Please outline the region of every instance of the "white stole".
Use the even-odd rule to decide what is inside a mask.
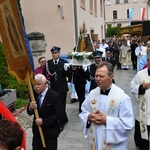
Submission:
[[[119,106],[120,103],[124,94],[124,91],[115,85],[113,83],[112,86],[107,98],[107,100],[105,108],[105,114],[108,116],[116,117],[118,116]],[[91,125],[89,131],[89,142],[90,150],[98,150],[98,145],[100,145],[100,146],[99,150],[104,150],[108,149],[110,150],[114,147],[113,146],[112,144],[111,147],[106,142],[107,137],[106,136],[106,130],[107,130],[105,125],[98,125],[99,126],[101,133],[98,134],[101,134],[101,138],[100,141],[97,141],[96,136],[96,132],[95,132],[97,124],[96,126],[94,123],[91,123]],[[91,91],[91,102],[90,100],[91,108],[91,113],[97,111],[98,109],[98,101],[100,101],[101,100],[100,89],[98,86],[97,88]],[[101,143],[97,145],[97,142],[99,142]]]
[[[141,95],[139,95],[140,103],[140,116],[139,120],[140,126],[141,135],[142,139],[143,139],[150,140],[150,139],[148,139],[148,135],[147,124],[147,110],[148,96],[150,96],[150,90],[145,90],[145,94]],[[149,79],[147,74],[149,73],[146,73],[147,69],[142,71],[141,70],[140,77],[143,81],[141,81],[142,83],[146,82],[150,82],[150,79]]]

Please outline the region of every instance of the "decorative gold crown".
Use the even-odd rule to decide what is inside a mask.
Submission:
[[[92,104],[96,104],[97,100],[93,99],[92,102]]]

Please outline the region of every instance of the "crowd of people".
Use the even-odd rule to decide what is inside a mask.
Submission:
[[[104,149],[109,149],[113,147],[115,150],[120,149],[127,149],[127,140],[131,132],[134,127],[134,117],[130,97],[121,89],[115,85],[113,73],[114,68],[116,67],[116,70],[123,69],[128,71],[132,63],[132,69],[137,71],[141,70],[141,63],[144,67],[146,65],[148,66],[147,56],[150,48],[150,44],[149,40],[145,45],[142,40],[136,37],[132,37],[130,38],[113,38],[108,41],[103,38],[102,43],[98,41],[93,42],[94,50],[93,54],[93,59],[94,63],[88,66],[85,65],[81,66],[75,66],[71,65],[65,60],[60,57],[60,48],[55,46],[51,48],[52,59],[47,61],[46,62],[45,57],[39,57],[39,63],[42,68],[38,73],[36,73],[37,69],[35,71],[35,77],[41,76],[40,78],[46,77],[43,82],[43,78],[36,82],[34,89],[35,89],[36,97],[37,102],[32,106],[34,102],[30,102],[28,108],[28,112],[30,115],[34,114],[33,110],[38,109],[40,113],[40,117],[39,121],[35,118],[33,121],[33,148],[38,150],[42,148],[42,144],[39,139],[40,139],[37,135],[38,129],[35,130],[36,126],[41,125],[43,130],[46,137],[46,145],[53,147],[53,150],[57,150],[57,138],[64,128],[65,124],[69,121],[67,116],[66,109],[66,98],[68,90],[68,86],[67,83],[70,82],[74,86],[74,90],[76,93],[76,97],[79,102],[79,115],[81,119],[83,125],[85,137],[89,136],[89,147],[93,147],[96,150],[106,148]],[[48,99],[47,95],[48,89],[50,89],[58,94],[55,99],[55,103],[51,104],[53,109],[47,110],[47,106],[52,98]],[[142,139],[142,137],[137,139],[137,134],[140,135],[141,127],[135,133],[135,142],[137,146],[141,148],[141,150],[149,150],[138,144]],[[43,95],[42,105],[41,109],[39,106],[38,97],[39,93]],[[90,83],[89,88],[88,94],[86,97],[86,85],[88,81]],[[51,130],[56,131],[53,137],[47,133],[53,132]],[[140,121],[136,118],[135,123],[137,129],[137,121],[139,127]],[[50,115],[55,123],[49,120]],[[146,124],[148,129],[147,133],[149,133],[149,124]],[[55,140],[55,146],[50,144]],[[132,92],[133,94],[133,86],[131,86]],[[103,135],[99,136],[100,131]],[[106,128],[104,133],[103,128]],[[43,89],[41,85],[45,86]],[[92,138],[96,140],[91,141]],[[44,110],[41,110],[43,106]],[[57,110],[59,106],[59,112]],[[123,131],[124,135],[121,135]],[[115,136],[115,139],[111,138]],[[93,132],[89,131],[93,130]],[[45,81],[48,80],[49,82]]]
[[[63,130],[68,121],[66,110],[66,101],[68,89],[68,82],[74,85],[74,89],[76,93],[76,97],[79,102],[79,116],[83,125],[84,137],[88,138],[88,146],[93,150],[113,149],[114,150],[127,150],[127,140],[135,125],[135,132],[134,137],[136,146],[140,148],[140,150],[149,150],[150,142],[149,144],[150,122],[150,100],[149,96],[150,90],[150,39],[145,43],[139,38],[135,37],[121,38],[103,39],[100,43],[100,40],[92,42],[95,50],[92,54],[94,63],[90,65],[76,66],[71,65],[65,60],[60,57],[60,52],[61,48],[55,46],[54,45],[50,51],[52,55],[52,59],[46,60],[44,56],[39,57],[38,61],[40,66],[35,69],[35,84],[33,88],[34,92],[35,101],[30,100],[27,109],[27,113],[30,115],[34,115],[32,130],[33,130],[33,135],[32,144],[33,150],[57,150],[57,146],[58,142],[57,139],[59,135]],[[132,70],[137,70],[137,73],[131,82],[131,91],[136,99],[137,112],[133,112],[131,98],[122,89],[115,85],[113,71],[115,67],[116,71],[120,69],[129,70],[132,63]],[[39,129],[39,125],[42,129],[46,146],[44,149]],[[88,95],[86,95],[86,85],[88,81],[89,85]],[[7,147],[7,146],[0,143],[0,148]],[[34,111],[38,111],[39,117],[37,118]],[[19,144],[15,146],[20,148]],[[134,119],[134,114],[135,116],[135,122]]]

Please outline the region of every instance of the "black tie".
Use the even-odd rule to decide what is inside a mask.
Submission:
[[[57,65],[57,61],[55,59],[55,65]]]
[[[109,94],[110,89],[103,91],[101,88],[100,94],[107,95]]]

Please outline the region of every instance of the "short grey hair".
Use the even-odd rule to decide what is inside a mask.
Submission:
[[[108,70],[108,75],[110,75],[108,76],[113,75],[113,68],[112,64],[106,61],[102,61],[104,62],[99,63],[96,69],[96,70],[104,66],[106,66],[106,67]]]
[[[35,81],[39,80],[43,82],[44,83],[46,83],[47,79],[46,78],[43,74],[36,74],[35,77]]]

